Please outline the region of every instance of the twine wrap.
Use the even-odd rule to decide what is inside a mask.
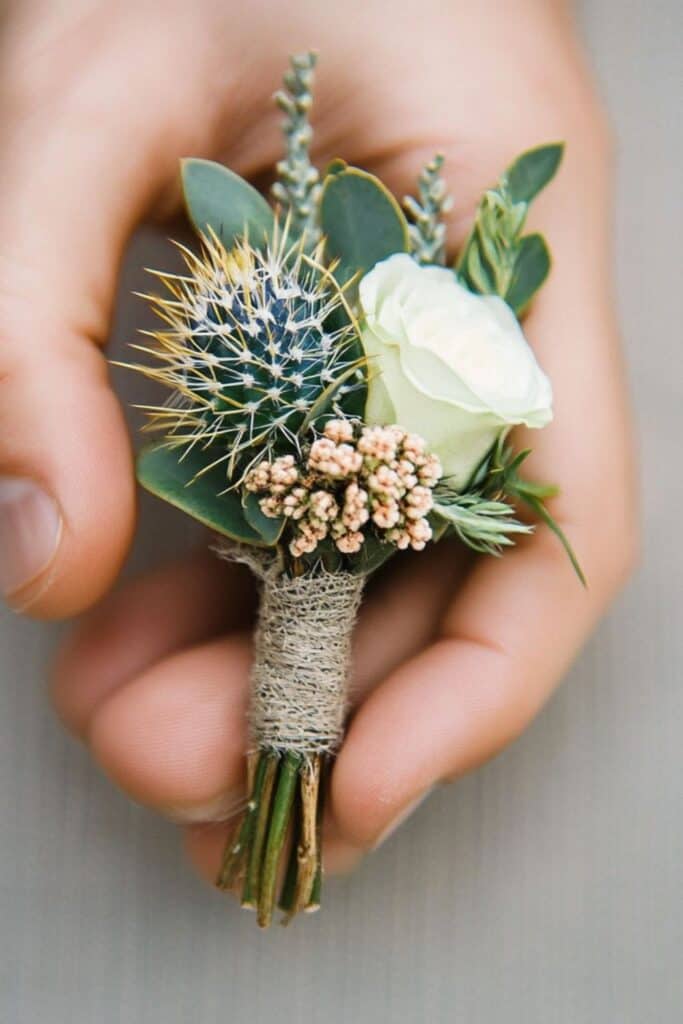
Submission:
[[[255,633],[249,715],[250,737],[253,747],[308,754],[336,752],[341,743],[347,707],[347,685],[350,663],[352,633],[365,581],[364,577],[343,572],[329,573],[321,571],[297,577],[283,576],[271,558],[252,549],[222,544],[216,549],[221,558],[247,563],[263,582],[257,629]]]

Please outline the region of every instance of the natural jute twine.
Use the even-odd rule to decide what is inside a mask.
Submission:
[[[296,577],[281,574],[272,557],[250,548],[222,543],[215,549],[222,558],[247,563],[262,581],[261,603],[255,635],[249,715],[250,737],[253,747],[311,754],[336,752],[341,742],[347,706],[347,682],[350,669],[351,639],[364,584],[364,577],[343,572],[331,573],[321,571]]]

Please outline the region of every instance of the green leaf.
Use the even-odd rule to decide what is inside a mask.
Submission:
[[[495,293],[495,282],[482,256],[478,234],[468,246],[464,263],[460,270],[470,288],[482,294]]]
[[[504,297],[518,316],[526,308],[535,293],[547,278],[552,263],[547,245],[543,237],[539,234],[532,234],[523,237],[519,243],[511,281]]]
[[[342,571],[344,567],[344,556],[338,550],[334,544],[332,544],[320,553],[320,557],[326,572],[332,573]]]
[[[322,565],[326,572],[336,572],[344,569],[345,556],[338,550],[333,539],[329,536],[318,543],[313,552],[303,555],[300,559],[307,571],[314,572]]]
[[[456,265],[466,284],[476,292],[497,294],[506,299],[518,316],[525,309],[535,292],[545,280],[550,268],[550,258],[546,244],[540,235],[520,237],[530,201],[550,180],[558,167],[563,151],[562,144],[550,144],[525,152],[512,164],[496,188],[488,190],[479,204],[474,227]]]
[[[182,183],[187,212],[196,229],[206,235],[211,228],[227,248],[231,248],[236,238],[247,233],[252,244],[259,248],[270,238],[274,224],[273,212],[263,196],[246,181],[221,164],[206,160],[193,158],[183,160],[181,167]]]
[[[533,497],[543,501],[556,497],[560,491],[559,487],[554,484],[540,483],[531,481],[517,477],[515,483],[516,493],[525,497]]]
[[[258,496],[254,493],[246,492],[242,499],[242,505],[247,523],[258,532],[264,544],[268,546],[273,546],[277,544],[283,531],[286,521],[284,517],[275,518],[266,516],[261,509]]]
[[[451,524],[447,518],[439,514],[437,510],[431,512],[428,517],[429,522],[432,530],[432,543],[438,543],[448,531]]]
[[[519,476],[518,469],[530,454],[531,449],[525,449],[516,454],[506,443],[502,434],[478,468],[476,475],[481,495],[486,499],[490,495],[497,496],[501,494],[516,502],[524,502],[555,534],[561,542],[580,581],[586,587],[586,581],[576,556],[568,539],[544,504],[544,500],[556,496],[560,491],[556,485],[540,482],[529,481]]]
[[[504,177],[512,202],[530,202],[549,182],[555,174],[562,158],[564,147],[562,143],[556,143],[537,147],[523,153],[507,170]]]
[[[353,574],[368,575],[376,570],[397,552],[397,547],[372,535],[367,535],[359,552],[350,558],[350,570]]]
[[[305,417],[298,432],[302,436],[324,416],[331,415],[334,411],[334,403],[338,390],[358,372],[365,364],[366,360],[363,358],[346,369],[327,386],[315,400]]]
[[[587,588],[587,582],[577,557],[566,535],[545,506],[542,501],[521,489],[518,492],[519,498],[525,502],[558,538],[562,545],[578,578],[584,587]]]
[[[182,450],[161,446],[144,448],[137,458],[137,476],[140,483],[145,489],[185,512],[211,529],[240,542],[263,545],[261,534],[247,522],[239,495],[235,490],[224,493],[227,483],[224,465],[217,466],[200,476],[196,476],[207,463],[207,453],[195,448],[182,459]]]
[[[460,540],[475,551],[496,555],[500,554],[502,548],[513,545],[514,541],[511,535],[532,533],[532,527],[518,521],[511,506],[503,502],[485,499],[474,492],[454,496],[452,500],[440,501],[433,506],[433,515],[447,521]]]
[[[357,168],[348,168],[327,176],[324,183],[321,201],[321,227],[326,240],[327,258],[340,260],[335,276],[342,285],[356,274],[364,274],[378,262],[398,252],[408,252],[410,247],[408,225],[396,200],[377,178]]]
[[[347,162],[340,158],[333,158],[329,163],[325,169],[325,176],[334,175],[347,170],[348,166]]]

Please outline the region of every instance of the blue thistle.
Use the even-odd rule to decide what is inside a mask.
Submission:
[[[146,296],[170,329],[151,332],[157,347],[133,346],[155,357],[158,365],[134,367],[172,390],[171,399],[163,406],[146,407],[148,430],[161,431],[167,444],[189,450],[199,444],[207,453],[207,470],[224,461],[228,478],[242,477],[252,460],[299,448],[300,435],[320,419],[344,414],[347,400],[365,386],[358,353],[357,333],[342,293],[331,274],[304,253],[301,243],[287,250],[285,234],[262,253],[243,239],[229,252],[215,236],[204,238],[200,256],[183,249],[188,275],[158,274],[171,296]]]

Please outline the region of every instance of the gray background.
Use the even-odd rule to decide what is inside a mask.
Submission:
[[[683,720],[681,590],[683,550],[671,485],[680,481],[683,423],[680,282],[681,204],[680,74],[683,22],[680,0],[596,0],[583,6],[588,39],[620,139],[619,266],[622,313],[640,429],[646,513],[643,567],[547,709],[516,746],[488,767],[433,797],[407,827],[350,880],[328,885],[326,910],[286,932],[256,933],[253,918],[227,906],[184,869],[174,829],[126,802],[102,780],[84,752],[61,732],[44,699],[45,668],[58,631],[0,614],[0,1020],[9,1024],[171,1024],[309,1019],[330,1022],[523,1022],[527,1024],[673,1024],[683,1018]],[[181,518],[166,516],[160,537],[147,505],[134,565],[151,563],[188,539]],[[120,335],[132,332],[123,310]],[[416,872],[428,860],[429,878]]]

